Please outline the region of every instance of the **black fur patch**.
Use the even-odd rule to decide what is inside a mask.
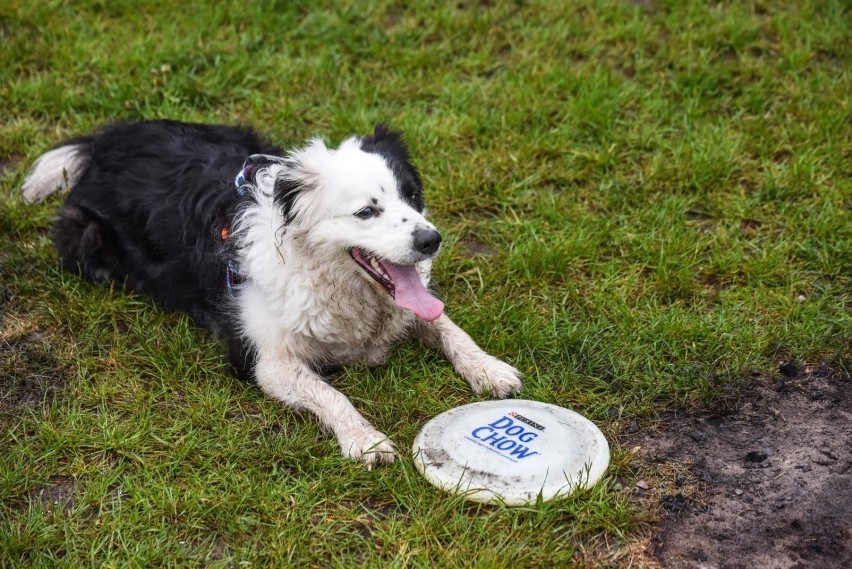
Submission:
[[[385,159],[392,170],[397,181],[399,194],[404,201],[421,214],[425,207],[422,190],[422,184],[420,176],[417,170],[411,163],[408,149],[400,132],[389,130],[386,125],[380,123],[375,126],[374,135],[366,137],[361,140],[361,147],[363,151],[380,155]]]
[[[285,224],[291,223],[294,216],[292,210],[296,199],[303,188],[302,184],[295,180],[279,176],[275,182],[273,192],[273,198],[275,203],[280,207]]]
[[[60,212],[54,228],[54,242],[65,266],[97,282],[113,280],[148,296],[167,308],[187,312],[200,324],[221,337],[227,345],[232,364],[240,377],[251,377],[253,362],[251,347],[243,344],[226,289],[226,266],[230,254],[228,241],[224,241],[219,230],[247,198],[236,193],[233,180],[249,154],[280,154],[280,150],[260,138],[250,129],[226,126],[188,124],[171,121],[153,121],[134,124],[117,124],[85,140],[88,163]]]

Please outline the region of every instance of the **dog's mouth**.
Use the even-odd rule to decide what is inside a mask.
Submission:
[[[442,314],[444,306],[442,302],[433,296],[425,289],[414,265],[401,265],[380,259],[376,256],[359,248],[353,248],[348,251],[350,255],[365,272],[382,286],[400,307],[410,310],[423,320],[428,321],[434,320]]]

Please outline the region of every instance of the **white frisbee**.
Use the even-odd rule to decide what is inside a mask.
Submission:
[[[609,446],[603,434],[592,422],[575,412],[553,405],[534,401],[510,399],[475,403],[449,410],[430,420],[414,439],[413,449],[416,467],[430,483],[448,491],[462,494],[468,499],[479,502],[518,505],[533,503],[540,497],[544,501],[567,495],[580,488],[591,488],[601,479],[609,463]]]

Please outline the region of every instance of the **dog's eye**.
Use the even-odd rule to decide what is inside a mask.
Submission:
[[[354,214],[357,217],[361,219],[367,219],[378,216],[380,212],[377,208],[372,207],[368,206],[363,208]]]

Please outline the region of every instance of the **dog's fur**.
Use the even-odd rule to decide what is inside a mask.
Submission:
[[[439,249],[440,236],[425,216],[421,181],[400,135],[379,125],[371,136],[348,138],[335,150],[316,139],[252,171],[253,182],[238,192],[233,181],[250,154],[282,155],[250,129],[160,121],[115,125],[95,135],[72,140],[40,157],[23,185],[24,197],[33,202],[61,189],[71,191],[55,223],[54,242],[64,266],[98,282],[115,281],[150,297],[170,309],[183,311],[224,340],[237,375],[254,380],[269,396],[293,408],[309,410],[337,437],[343,455],[370,463],[394,460],[394,444],[360,415],[347,398],[322,379],[317,370],[331,364],[382,364],[392,344],[410,334],[441,350],[474,391],[503,398],[521,388],[519,371],[483,351],[442,312],[442,303],[426,293],[432,260]],[[228,284],[229,265],[239,268],[239,281]]]

